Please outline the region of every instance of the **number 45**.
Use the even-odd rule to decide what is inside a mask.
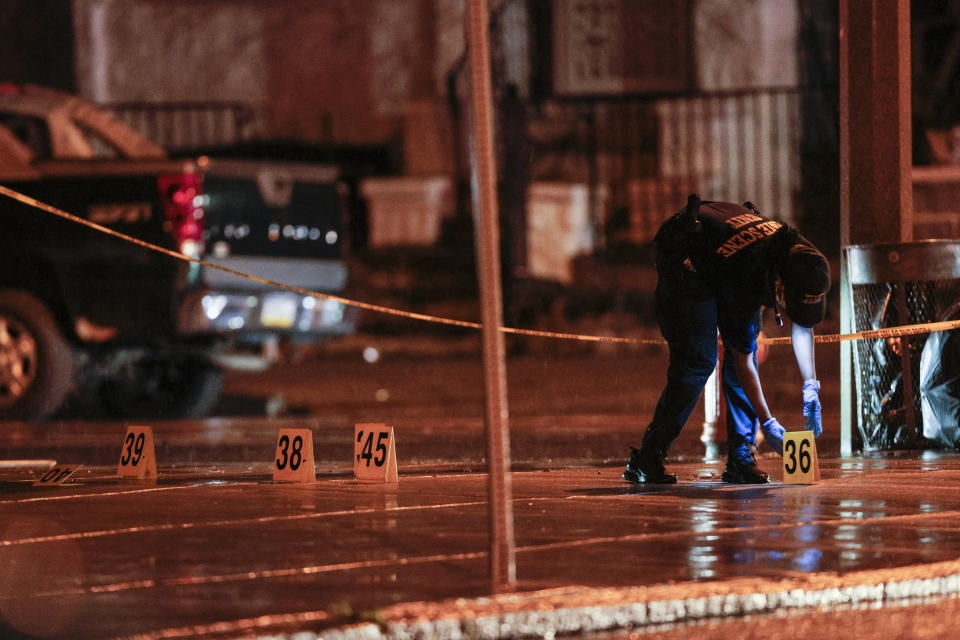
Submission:
[[[387,458],[387,443],[389,440],[389,432],[383,431],[376,433],[377,439],[375,448],[377,455],[373,455],[374,446],[373,441],[375,432],[371,431],[367,433],[365,443],[363,441],[365,431],[359,430],[357,434],[357,444],[363,443],[361,449],[360,453],[357,454],[357,461],[364,460],[367,467],[369,467],[371,460],[378,467],[382,467]]]
[[[364,423],[355,425],[354,460],[354,474],[360,482],[373,482],[393,484],[398,483],[397,457],[395,446],[395,431],[393,427],[380,423]]]

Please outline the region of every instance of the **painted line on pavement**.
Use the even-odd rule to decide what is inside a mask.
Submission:
[[[82,594],[107,593],[154,588],[230,583],[311,575],[335,572],[477,559],[487,557],[488,551],[479,551],[340,563],[238,572],[234,573],[122,582],[0,598],[0,601],[25,597],[51,597]],[[516,546],[516,554],[562,549],[569,549],[615,543],[625,543],[696,537],[706,535],[748,535],[809,526],[880,525],[908,522],[921,523],[925,520],[952,517],[960,518],[960,510],[861,518],[836,518],[743,527],[720,527],[704,531],[675,531],[608,536]],[[56,542],[117,535],[175,530],[187,530],[207,526],[227,526],[278,522],[332,516],[378,514],[393,512],[451,508],[466,506],[486,506],[486,501],[379,509],[348,510],[318,514],[299,514],[295,516],[270,516],[259,518],[215,521],[207,523],[187,523],[172,525],[157,525],[49,536],[3,541],[0,546]],[[585,496],[568,496],[561,498],[516,498],[514,502],[543,502],[585,498]]]

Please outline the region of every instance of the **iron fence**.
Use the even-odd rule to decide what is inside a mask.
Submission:
[[[927,448],[937,446],[930,438],[939,423],[924,408],[924,397],[936,405],[934,413],[945,413],[940,417],[944,423],[955,425],[960,396],[953,377],[946,381],[932,376],[922,366],[923,360],[938,361],[944,370],[955,371],[957,359],[949,353],[941,359],[941,339],[957,332],[948,331],[941,334],[923,334],[857,340],[854,351],[858,404],[857,427],[861,448],[869,450]],[[909,243],[889,243],[850,246],[845,249],[850,277],[850,293],[853,304],[855,332],[957,319],[960,296],[960,247],[955,240],[929,240]]]
[[[101,105],[105,109],[127,123],[144,136],[168,150],[175,151],[181,149],[224,145],[256,137],[262,128],[261,116],[254,106],[238,102],[184,102],[166,103],[126,102]]]
[[[788,87],[661,97],[640,96],[583,103],[552,102],[530,108],[531,180],[569,180],[609,189],[609,209],[592,212],[597,225],[603,225],[619,210],[624,233],[640,242],[650,239],[662,220],[682,206],[688,193],[697,192],[705,199],[740,202],[750,199],[766,214],[796,225],[798,218],[797,194],[801,183],[800,149],[802,130],[799,88]]]

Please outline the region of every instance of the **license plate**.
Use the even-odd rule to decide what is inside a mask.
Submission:
[[[297,310],[299,301],[297,296],[291,295],[275,294],[264,297],[260,315],[261,324],[265,326],[279,328],[288,328],[292,327],[296,319]]]

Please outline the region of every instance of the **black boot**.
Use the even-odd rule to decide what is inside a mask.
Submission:
[[[722,475],[723,482],[742,484],[764,484],[768,483],[768,475],[758,467],[757,463],[753,454],[743,454],[737,457],[730,457],[726,464],[726,468]]]
[[[667,474],[663,461],[666,456],[665,451],[656,451],[648,445],[639,449],[631,447],[631,454],[626,464],[626,469],[621,476],[626,480],[636,484],[673,484],[677,482],[677,475]]]

